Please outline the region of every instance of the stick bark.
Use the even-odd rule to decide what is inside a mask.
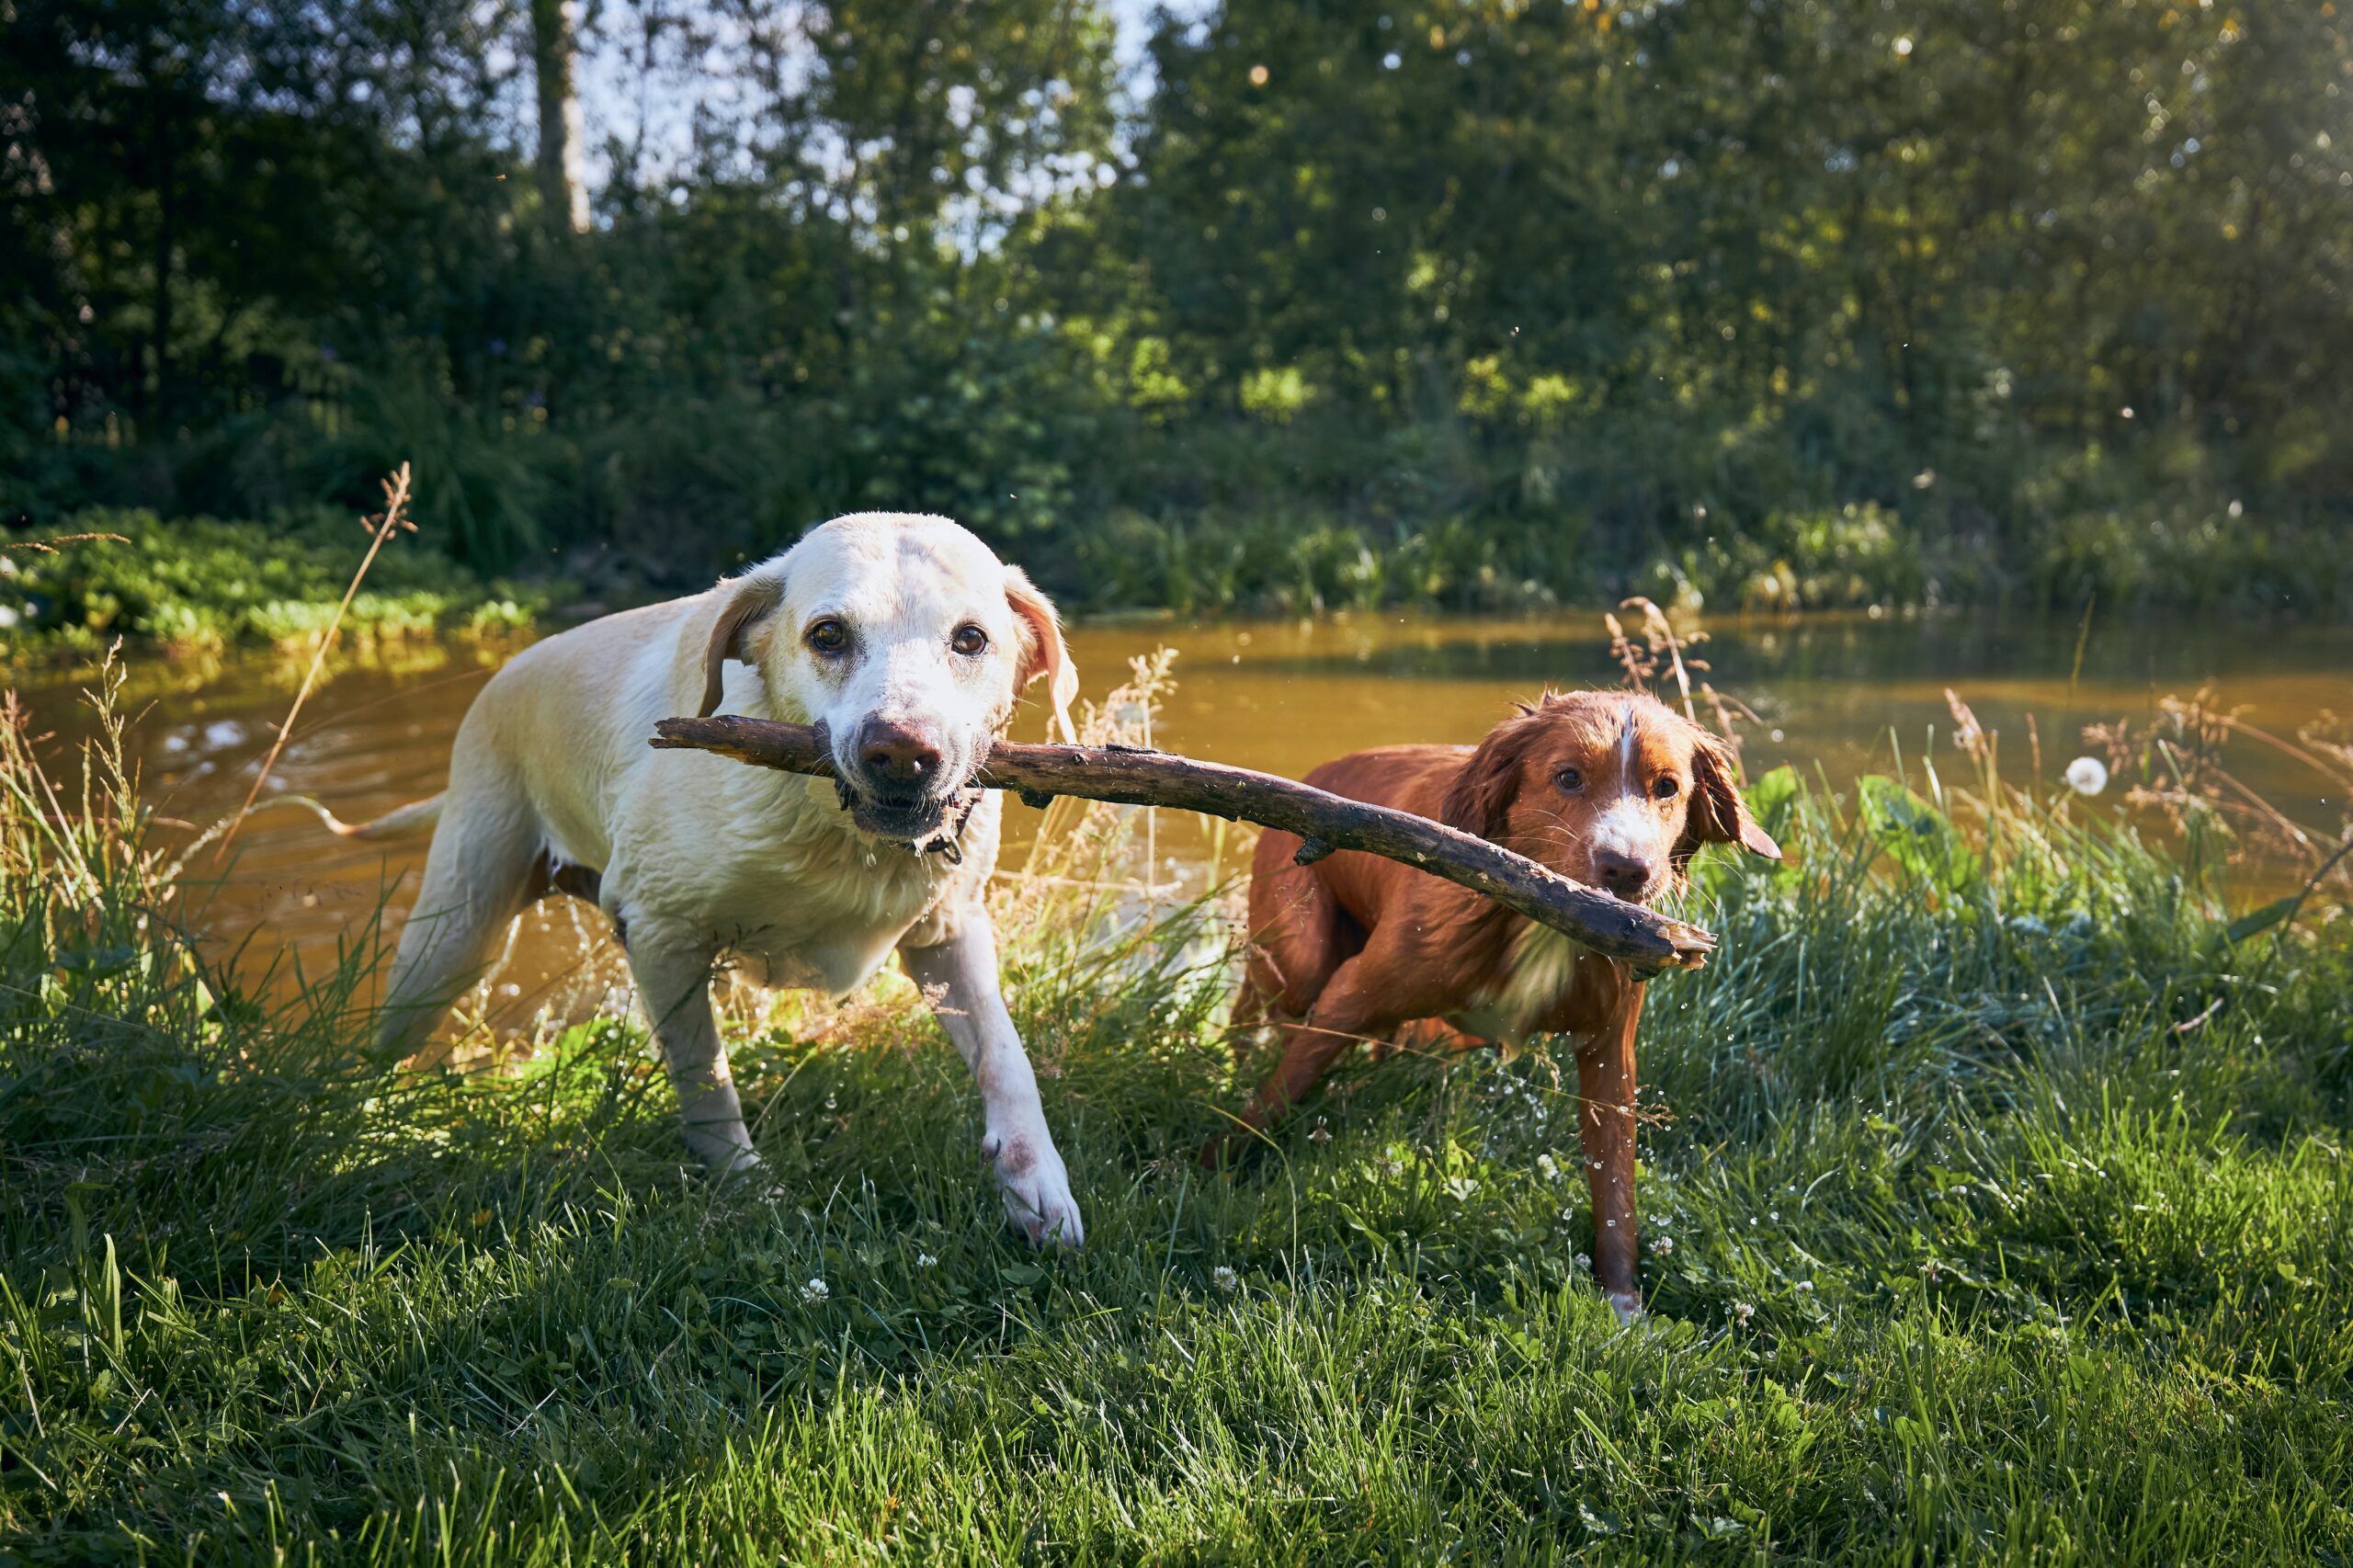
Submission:
[[[974,778],[983,787],[1015,790],[1035,806],[1055,794],[1133,805],[1167,807],[1248,822],[1297,835],[1304,841],[1296,858],[1304,865],[1341,848],[1380,855],[1455,882],[1567,935],[1592,951],[1627,962],[1640,974],[1701,967],[1717,944],[1711,933],[1574,882],[1512,850],[1415,814],[1358,801],[1276,776],[1145,749],[997,743]],[[663,719],[651,744],[658,749],[698,749],[787,773],[834,777],[829,750],[815,728],[733,716]]]

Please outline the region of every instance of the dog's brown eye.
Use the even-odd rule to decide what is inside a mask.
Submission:
[[[951,640],[951,645],[958,653],[967,656],[977,656],[986,651],[989,645],[988,636],[979,626],[968,624],[959,629]]]
[[[1674,798],[1679,790],[1679,781],[1672,775],[1659,777],[1653,786],[1653,791],[1655,797],[1663,801]]]
[[[1574,792],[1581,789],[1584,781],[1580,771],[1574,768],[1564,768],[1555,775],[1555,781],[1559,788],[1567,792]]]
[[[845,648],[848,641],[847,630],[841,621],[829,618],[812,624],[805,634],[806,640],[813,648],[824,653],[835,653]]]

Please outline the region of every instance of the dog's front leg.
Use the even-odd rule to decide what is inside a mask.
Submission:
[[[753,1147],[710,1006],[709,989],[714,954],[709,942],[641,920],[631,925],[627,944],[628,960],[661,1048],[679,1103],[684,1132],[689,1149],[717,1175],[760,1165]]]
[[[1596,1232],[1594,1256],[1597,1279],[1620,1319],[1630,1319],[1642,1310],[1635,1196],[1636,1163],[1635,1039],[1645,987],[1612,963],[1616,994],[1604,1024],[1577,1052],[1581,1102],[1578,1119]]]
[[[1001,994],[993,929],[985,914],[976,909],[960,913],[949,925],[947,938],[926,946],[900,945],[901,960],[977,1082],[983,1098],[985,1126],[981,1155],[994,1168],[1009,1216],[1035,1245],[1052,1240],[1072,1248],[1083,1243],[1083,1225],[1064,1165],[1046,1123],[1034,1073]],[[926,921],[923,935],[934,935],[936,923]]]

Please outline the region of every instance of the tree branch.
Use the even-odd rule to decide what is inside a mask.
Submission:
[[[1563,933],[1597,953],[1625,961],[1641,973],[1700,967],[1717,943],[1708,931],[1579,885],[1513,851],[1418,815],[1358,801],[1271,775],[1142,749],[999,744],[990,751],[974,781],[985,787],[1017,790],[1034,806],[1057,794],[1135,805],[1164,806],[1252,823],[1297,835],[1304,841],[1297,858],[1304,865],[1341,848],[1379,855],[1455,882]],[[831,756],[814,728],[733,716],[663,719],[650,744],[661,749],[698,749],[787,773],[833,777]]]

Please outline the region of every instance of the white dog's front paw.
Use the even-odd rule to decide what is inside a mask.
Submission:
[[[685,1128],[685,1140],[690,1151],[700,1160],[713,1181],[722,1183],[740,1175],[760,1172],[766,1164],[752,1144],[741,1122],[710,1127],[689,1125]]]
[[[771,1166],[752,1147],[734,1147],[705,1156],[708,1177],[713,1190],[734,1196],[774,1199],[784,1192]]]
[[[1042,1125],[1032,1130],[991,1128],[983,1138],[982,1157],[995,1171],[1009,1217],[1035,1246],[1052,1244],[1073,1249],[1084,1244],[1084,1228],[1063,1160]]]

